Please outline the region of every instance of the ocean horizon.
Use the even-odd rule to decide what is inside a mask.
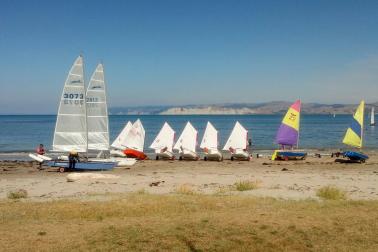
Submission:
[[[139,118],[141,120],[146,132],[145,144],[144,148],[146,153],[151,153],[152,151],[149,146],[165,122],[168,122],[175,131],[175,140],[177,140],[187,121],[190,121],[198,131],[198,138],[197,142],[200,143],[208,120],[218,129],[219,141],[219,148],[222,149],[236,121],[239,121],[249,132],[249,136],[252,140],[252,150],[268,150],[277,148],[277,144],[274,143],[275,136],[282,119],[282,115],[109,115],[110,142],[112,142],[120,132],[128,121],[134,121]],[[0,152],[24,152],[33,151],[39,143],[44,144],[47,149],[51,149],[54,130],[56,119],[56,115],[0,115]],[[308,149],[346,149],[347,147],[342,144],[342,139],[346,130],[352,119],[352,115],[338,115],[334,118],[333,115],[315,115],[303,114],[301,117],[299,148]],[[368,125],[367,117],[365,117],[364,144],[364,149],[378,149],[378,127],[372,127]]]

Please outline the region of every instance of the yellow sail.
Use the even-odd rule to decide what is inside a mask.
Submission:
[[[364,112],[365,102],[363,101],[362,100],[354,115],[353,120],[344,137],[343,142],[345,144],[353,147],[362,148],[363,141],[363,137],[364,117]]]

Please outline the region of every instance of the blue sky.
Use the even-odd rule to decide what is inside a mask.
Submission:
[[[350,1],[346,0],[308,1],[197,0],[81,1],[16,1],[2,0],[0,11],[0,113],[56,113],[61,90],[68,71],[75,58],[82,52],[85,58],[86,78],[90,76],[97,63],[102,60],[105,66],[110,106],[203,104],[231,102],[260,102],[278,100],[293,100],[299,97],[305,102],[344,103],[357,103],[362,97],[368,102],[378,101],[378,1]]]

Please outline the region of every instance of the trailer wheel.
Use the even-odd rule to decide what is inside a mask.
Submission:
[[[234,161],[234,157],[232,155],[231,157],[231,161]]]
[[[181,157],[180,155],[179,160],[182,161],[183,159],[182,155]]]
[[[67,170],[63,167],[59,167],[58,171],[61,173],[67,172],[65,171]]]
[[[284,158],[285,161],[288,161],[289,159],[288,155],[287,157],[286,155]]]
[[[208,160],[206,156],[204,157],[204,161],[207,161]]]
[[[157,154],[156,159],[157,160],[159,160],[159,156]]]

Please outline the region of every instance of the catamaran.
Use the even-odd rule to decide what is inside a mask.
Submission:
[[[298,149],[299,140],[300,118],[301,105],[301,101],[297,100],[294,104],[291,105],[283,119],[276,136],[276,143],[281,146],[281,150],[275,150],[272,156],[272,160],[305,159],[308,153],[293,150],[295,145]]]
[[[221,153],[218,149],[218,132],[213,125],[209,122],[207,122],[207,125],[201,142],[200,147],[205,153],[204,161],[205,159],[205,161],[209,160],[222,161],[223,157]]]
[[[137,119],[137,121],[135,121],[127,134],[125,138],[124,145],[125,149],[123,151],[126,156],[130,158],[135,158],[139,160],[143,160],[147,159],[147,158],[146,154],[142,151],[144,151],[145,131],[140,119]]]
[[[370,126],[375,126],[376,125],[375,120],[375,108],[376,107],[372,106],[371,111]]]
[[[156,158],[156,160],[162,159],[166,159],[173,160],[175,157],[173,152],[173,148],[175,132],[166,121],[163,126],[153,142],[150,146],[150,148],[155,150]]]
[[[97,121],[92,119],[88,120],[88,115],[90,115],[92,110],[87,108],[86,90],[85,89],[83,65],[83,59],[81,54],[75,61],[69,72],[68,76],[65,82],[59,106],[54,135],[53,143],[52,147],[54,152],[66,152],[75,151],[81,153],[86,153],[87,158],[89,148],[100,149],[106,148],[108,144],[108,133],[101,133],[96,131],[92,136],[96,136],[100,141],[96,142],[96,141],[90,143],[89,138],[89,125],[96,125]],[[93,162],[88,161],[84,162],[78,162],[75,167],[75,169],[82,170],[104,170],[114,168],[117,164],[117,162]],[[69,167],[68,161],[52,160],[47,163],[48,166],[55,167],[60,167],[62,172]],[[107,119],[102,118],[102,121],[106,124],[105,126],[107,130]]]
[[[249,161],[251,160],[251,156],[248,151],[249,144],[248,141],[248,131],[237,121],[223,149],[224,150],[230,151],[231,155],[231,160],[242,160]]]
[[[362,100],[353,117],[353,118],[352,122],[350,126],[347,130],[343,140],[343,144],[359,149],[361,149],[363,146],[364,120],[364,112],[365,102],[363,101]],[[352,161],[354,161],[364,163],[369,157],[366,155],[360,152],[352,151],[346,151],[342,153],[342,155]],[[339,161],[338,159],[335,161]]]
[[[198,154],[196,153],[197,137],[198,133],[196,129],[194,128],[190,122],[187,122],[187,123],[184,129],[176,143],[173,149],[179,151],[180,155],[179,159],[182,160],[198,160],[199,158]]]

